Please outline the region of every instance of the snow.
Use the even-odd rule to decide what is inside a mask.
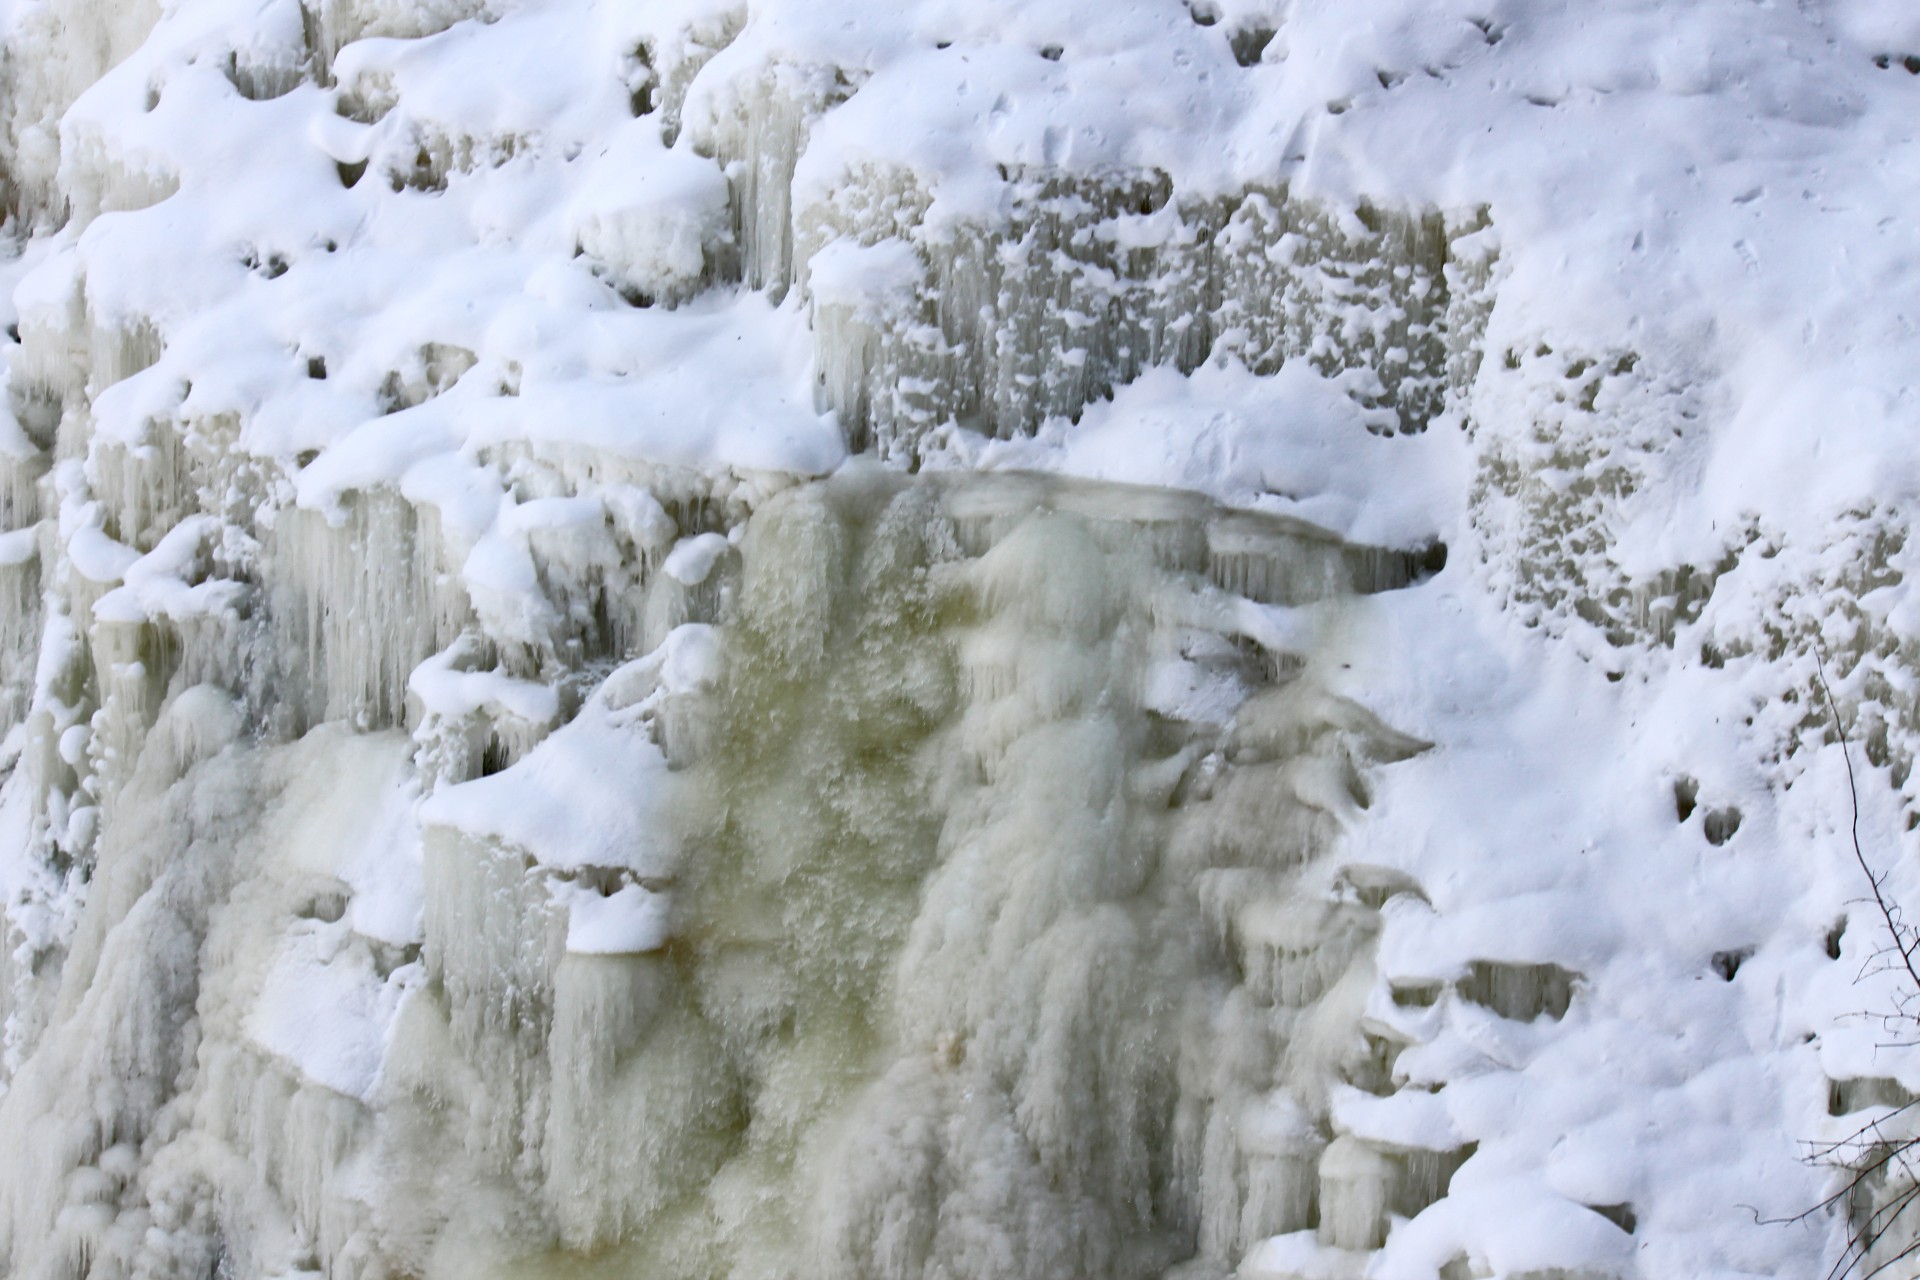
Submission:
[[[1030,438],[991,442],[956,432],[932,458],[933,465],[1056,470],[1064,474],[1142,485],[1166,485],[1207,494],[1227,504],[1296,517],[1362,544],[1410,545],[1432,535],[1468,480],[1462,456],[1434,433],[1401,441],[1366,431],[1372,415],[1350,395],[1351,377],[1324,379],[1302,364],[1289,364],[1270,378],[1251,378],[1235,362],[1209,363],[1185,378],[1167,369],[1151,370],[1116,393],[1110,402],[1093,404],[1076,425],[1055,419]],[[1371,500],[1382,487],[1396,495],[1391,505]]]
[[[343,926],[294,932],[269,969],[248,1031],[261,1046],[295,1063],[304,1077],[342,1094],[365,1101],[372,1096],[397,1003],[405,990],[401,984],[383,984],[364,952],[341,952]]]
[[[757,1274],[1227,1277],[1800,1276],[1833,1263],[1852,1209],[1799,1221],[1841,1175],[1801,1159],[1920,1091],[1849,830],[1896,900],[1913,902],[1920,632],[1912,532],[1919,19],[1899,0],[1518,3],[1513,0],[841,0],[176,2],[0,10],[7,229],[0,276],[0,934],[0,1270],[23,1275],[468,1275],[564,1273],[583,1252],[654,1274],[674,1247]]]
[[[605,696],[589,701],[570,722],[545,739],[511,772],[468,781],[437,792],[422,805],[422,820],[476,837],[508,842],[547,866],[564,869],[587,867],[623,868],[650,878],[671,875],[677,858],[670,811],[675,784],[664,751],[646,734],[639,707],[613,708]],[[625,668],[608,677],[607,687],[619,688]]]
[[[418,697],[428,711],[445,716],[458,716],[489,708],[536,723],[552,723],[559,715],[558,695],[550,686],[533,681],[517,680],[494,671],[459,670],[455,667],[456,651],[449,650],[425,660],[409,675],[409,691]]]
[[[582,251],[605,266],[617,285],[658,301],[672,301],[690,293],[714,273],[727,235],[727,185],[717,167],[689,153],[664,149],[656,132],[638,120],[617,131],[598,160],[603,173],[587,182],[575,209],[576,236]]]
[[[670,897],[652,892],[638,884],[628,884],[606,896],[565,883],[556,887],[556,894],[565,901],[568,918],[567,951],[586,954],[622,954],[661,950],[669,937]]]
[[[678,544],[662,564],[662,571],[674,580],[690,586],[704,583],[712,573],[716,563],[727,547],[727,539],[722,535],[707,533],[685,540]]]

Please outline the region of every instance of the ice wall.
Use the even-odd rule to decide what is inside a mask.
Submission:
[[[1325,376],[1361,371],[1360,401],[1387,410],[1386,431],[1422,432],[1454,389],[1472,381],[1485,299],[1473,288],[1490,252],[1484,212],[1448,219],[1435,212],[1328,208],[1272,188],[1205,200],[1180,197],[1164,174],[1073,179],[1046,170],[1007,174],[1001,219],[981,224],[927,223],[932,198],[907,175],[863,169],[796,214],[796,267],[824,348],[820,375],[823,398],[848,423],[853,445],[911,457],[928,431],[955,420],[1000,437],[1029,432],[1049,418],[1072,417],[1148,368],[1165,365],[1189,372],[1206,358],[1230,355],[1256,374],[1273,374],[1289,359],[1304,359]]]
[[[1301,523],[1226,511],[1196,496],[1019,475],[907,477],[860,467],[778,494],[730,532],[683,538],[646,591],[674,603],[660,648],[603,676],[570,722],[527,751],[450,751],[448,718],[542,727],[556,715],[547,686],[477,669],[472,645],[420,669],[415,743],[343,730],[378,705],[330,706],[329,723],[284,746],[233,741],[245,704],[203,682],[171,696],[112,801],[54,1003],[36,1034],[12,1023],[25,1060],[0,1113],[38,1158],[7,1166],[6,1241],[23,1274],[177,1274],[216,1263],[252,1275],[311,1265],[331,1275],[544,1274],[608,1252],[653,1274],[1150,1276],[1186,1259],[1218,1275],[1266,1236],[1315,1229],[1336,1248],[1377,1246],[1391,1205],[1411,1213],[1445,1192],[1407,1151],[1336,1134],[1334,1090],[1392,1091],[1390,1048],[1364,1021],[1368,941],[1387,894],[1362,892],[1338,852],[1346,825],[1368,802],[1367,770],[1425,748],[1317,685],[1312,640],[1352,594],[1416,581],[1424,556],[1351,547]],[[364,850],[412,824],[404,794],[435,773],[443,784],[422,809],[411,910]]]

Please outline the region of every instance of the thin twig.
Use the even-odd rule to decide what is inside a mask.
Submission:
[[[1871,887],[1874,900],[1891,938],[1893,949],[1899,953],[1902,967],[1911,983],[1910,991],[1920,992],[1920,971],[1916,970],[1912,951],[1904,944],[1896,908],[1890,904],[1882,890],[1882,878],[1874,873],[1864,855],[1859,834],[1860,810],[1857,786],[1847,735],[1824,672],[1824,660],[1817,642],[1813,650],[1816,662],[1816,674],[1841,744],[1848,779],[1851,805],[1851,841],[1856,860]]]
[[[1854,1229],[1847,1249],[1829,1272],[1829,1280],[1844,1280],[1858,1267],[1864,1264],[1880,1239],[1920,1195],[1920,1186],[1911,1187],[1874,1213]],[[1896,1254],[1862,1276],[1860,1280],[1867,1280],[1920,1248],[1920,1240],[1916,1240]],[[1888,1215],[1884,1223],[1874,1224],[1884,1214]]]
[[[1859,1280],[1871,1280],[1895,1265],[1920,1251],[1920,1240],[1916,1240],[1863,1275]]]
[[[1862,1237],[1877,1241],[1916,1197],[1920,1197],[1920,1184],[1908,1188],[1869,1215],[1862,1225]]]

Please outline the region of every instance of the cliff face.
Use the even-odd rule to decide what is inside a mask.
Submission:
[[[1871,1265],[1907,1247],[1907,1175],[1877,1172],[1831,1213],[1819,1202],[1902,1137],[1920,1072],[1849,827],[1894,900],[1920,900],[1908,854],[1920,625],[1909,597],[1914,141],[1920,26],[1896,5],[1173,4],[248,4],[47,3],[4,9],[0,139],[10,225],[0,446],[1,1255],[16,1276],[553,1276],[910,1278],[1800,1276],[1882,1229]]]

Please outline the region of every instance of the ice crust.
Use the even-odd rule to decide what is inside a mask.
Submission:
[[[1910,1130],[1920,1066],[1873,1016],[1894,1006],[1848,841],[1852,761],[1864,849],[1911,903],[1920,616],[1911,597],[1914,135],[1920,20],[1891,0],[1552,5],[1241,0],[1033,3],[515,0],[46,0],[0,9],[0,158],[7,222],[0,303],[0,1272],[25,1277],[699,1277],[1666,1280],[1816,1274],[1855,1225],[1914,1190],[1904,1169],[1869,1176],[1837,1211],[1782,1228],[1843,1175],[1798,1159],[1811,1141],[1860,1166]]]

